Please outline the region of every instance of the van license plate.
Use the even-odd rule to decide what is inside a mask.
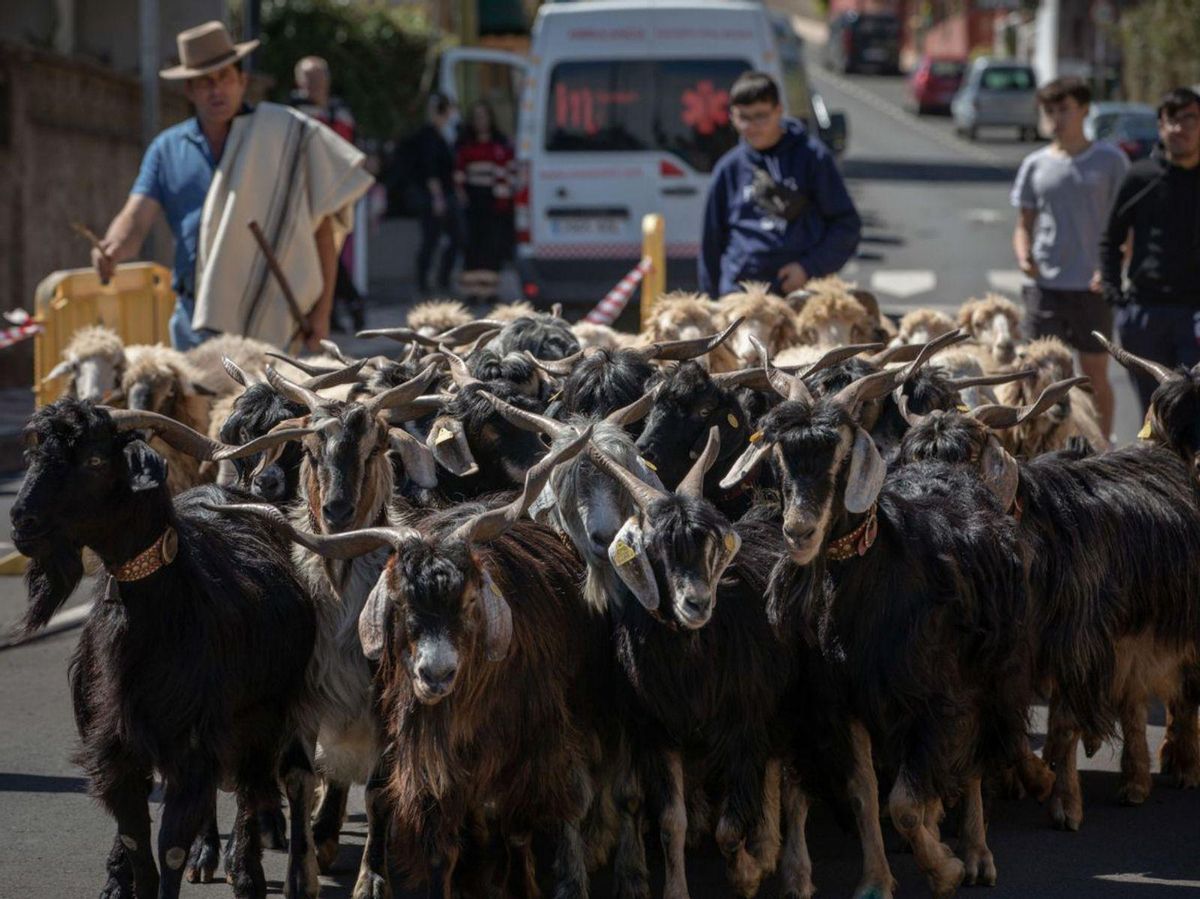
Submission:
[[[619,235],[622,231],[623,219],[614,217],[590,217],[572,216],[550,218],[551,232],[557,235]]]

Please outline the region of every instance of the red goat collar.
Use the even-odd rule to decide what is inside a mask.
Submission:
[[[153,574],[173,561],[177,554],[178,544],[177,533],[173,527],[168,526],[160,536],[146,549],[128,561],[110,570],[112,577],[119,582],[129,582],[141,580]]]
[[[844,561],[856,555],[861,556],[865,554],[873,544],[877,535],[877,503],[873,503],[867,512],[862,522],[852,531],[830,542],[826,550],[826,558],[835,561]]]

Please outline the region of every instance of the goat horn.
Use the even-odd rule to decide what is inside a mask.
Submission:
[[[555,377],[564,377],[570,375],[573,368],[587,353],[587,349],[582,349],[573,354],[558,360],[541,360],[534,356],[528,351],[524,351],[528,357],[537,368]]]
[[[455,346],[471,343],[490,332],[497,331],[503,328],[504,323],[495,320],[485,319],[481,319],[453,327],[434,338],[437,343]]]
[[[960,328],[940,336],[922,345],[916,357],[904,368],[901,383],[906,382],[937,352],[950,346],[968,339],[969,335]]]
[[[641,480],[593,444],[589,444],[588,449],[589,457],[595,466],[613,478],[627,490],[641,509],[645,512],[655,501],[665,498],[667,494]]]
[[[244,388],[248,387],[251,381],[249,375],[235,362],[227,356],[221,356],[222,366],[229,376],[237,383]]]
[[[999,404],[988,404],[977,407],[970,414],[984,425],[994,429],[1001,429],[1013,427],[1045,411],[1065,397],[1072,388],[1088,383],[1090,378],[1079,376],[1053,383],[1044,389],[1033,405],[1015,407]]]
[[[784,399],[789,399],[792,392],[795,387],[795,383],[799,379],[778,370],[771,365],[769,350],[757,337],[751,336],[749,340],[757,352],[762,363],[762,368],[771,387]],[[811,396],[807,397],[811,400]]]
[[[550,314],[553,319],[562,319],[563,306],[561,302],[556,302],[551,305]]]
[[[461,389],[482,382],[471,374],[463,358],[455,354],[443,345],[438,350],[445,355],[448,362],[451,376],[457,386]]]
[[[437,365],[431,364],[414,377],[403,383],[362,401],[362,404],[369,414],[373,416],[385,410],[393,409],[409,403],[418,397],[433,380],[437,372]]]
[[[556,438],[567,432],[575,433],[575,429],[551,418],[519,408],[482,389],[478,392],[487,399],[498,413],[513,425],[527,431],[542,433],[552,438]]]
[[[604,419],[607,423],[623,428],[640,420],[646,416],[652,407],[658,390],[654,389],[647,392],[637,400],[608,414]]]
[[[904,385],[902,384],[895,388],[893,392],[893,397],[901,416],[910,427],[915,427],[922,423],[928,416],[909,410],[907,397],[904,391]]]
[[[919,354],[924,345],[920,344],[909,344],[905,343],[891,346],[877,353],[867,357],[867,361],[879,367],[894,363],[907,363],[913,361]]]
[[[705,448],[676,490],[677,494],[699,499],[703,497],[703,492],[705,477],[715,461],[720,447],[720,435],[718,426],[713,426],[710,430]]]
[[[299,359],[284,353],[275,351],[267,351],[266,355],[284,362],[309,376],[318,376],[331,373],[340,369],[327,365],[319,365]]]
[[[311,411],[317,411],[326,401],[316,393],[308,388],[287,379],[271,366],[267,366],[265,371],[268,382],[274,390],[288,399],[305,406]]]
[[[1139,369],[1152,377],[1160,384],[1172,376],[1170,368],[1143,357],[1138,356],[1124,349],[1113,344],[1099,332],[1093,330],[1092,334],[1119,363],[1128,370]]]
[[[681,361],[696,358],[712,351],[722,344],[744,321],[744,317],[739,317],[720,333],[694,339],[684,340],[661,341],[644,346],[632,348],[632,352],[647,360],[658,360]]]
[[[856,417],[861,405],[872,400],[881,398],[891,392],[904,382],[906,369],[886,369],[860,378],[843,388],[833,397],[833,401],[849,411],[852,417]]]
[[[153,431],[163,440],[176,449],[203,461],[216,461],[246,457],[257,453],[276,444],[309,435],[315,431],[305,428],[273,431],[241,446],[228,445],[205,436],[176,420],[150,411],[119,409],[102,406],[108,413],[119,431],[148,429]]]
[[[327,339],[320,340],[320,345],[329,355],[345,364],[352,364],[355,360],[351,357],[347,356],[334,341]]]
[[[829,350],[805,369],[798,377],[805,379],[819,371],[837,364],[869,350],[882,348],[883,344],[876,343],[851,344]]]
[[[709,375],[711,381],[722,388],[749,387],[756,390],[769,390],[771,386],[766,374],[762,369],[757,367],[752,369],[744,369],[728,372],[713,373]]]
[[[476,339],[463,347],[463,357],[467,358],[471,356],[475,353],[495,336],[502,329],[498,328],[489,328],[481,333]]]
[[[497,538],[515,524],[541,492],[555,466],[573,458],[589,444],[593,428],[589,424],[577,437],[546,456],[527,471],[523,490],[517,498],[507,505],[472,516],[456,530],[455,536],[468,543],[486,543]]]
[[[316,534],[296,528],[280,510],[268,504],[211,504],[203,503],[203,507],[215,513],[248,515],[259,519],[293,541],[324,557],[336,559],[352,559],[384,546],[396,548],[407,539],[419,538],[420,534],[415,529],[403,528],[379,527],[353,530],[335,534]]]
[[[436,337],[430,337],[419,333],[410,328],[404,327],[394,327],[392,328],[370,329],[357,332],[356,338],[366,338],[383,337],[406,343],[418,343],[424,346],[435,348],[440,344]]]
[[[964,390],[972,387],[996,385],[1003,384],[1035,376],[1039,371],[1035,368],[1029,368],[1011,372],[988,375],[957,378],[947,378],[947,383],[956,390]]]
[[[338,369],[307,379],[301,386],[310,390],[315,391],[357,382],[360,378],[362,368],[367,364],[368,360],[363,359]]]

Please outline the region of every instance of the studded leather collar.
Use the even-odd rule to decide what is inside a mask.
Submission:
[[[112,577],[119,582],[129,582],[141,580],[155,573],[173,561],[176,556],[178,548],[178,540],[177,533],[173,527],[168,526],[150,546],[128,561],[110,570]]]
[[[878,527],[877,520],[877,503],[873,503],[867,512],[862,522],[852,531],[830,542],[826,550],[826,557],[833,561],[844,561],[856,555],[860,556],[865,555],[876,539]]]

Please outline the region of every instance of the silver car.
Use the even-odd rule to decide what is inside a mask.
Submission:
[[[1038,113],[1036,99],[1037,82],[1031,66],[1014,61],[982,57],[972,63],[959,90],[951,101],[951,111],[956,131],[972,140],[977,138],[979,128],[994,126],[1017,127],[1020,140],[1036,140],[1038,135]]]

